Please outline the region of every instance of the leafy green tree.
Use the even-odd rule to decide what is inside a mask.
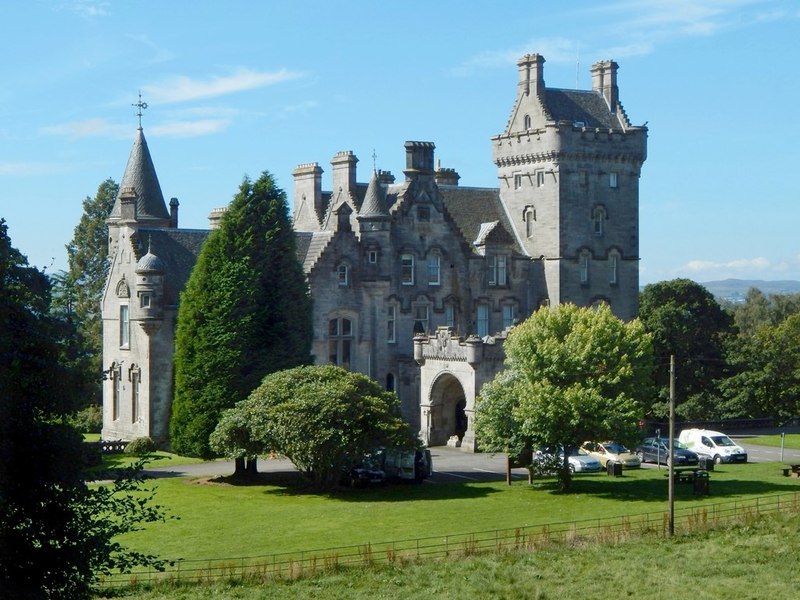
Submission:
[[[733,315],[740,336],[753,337],[763,326],[773,326],[778,325],[794,314],[800,313],[800,294],[765,294],[757,288],[749,288],[743,303],[729,305],[729,310]]]
[[[687,419],[710,419],[719,417],[717,381],[726,375],[725,340],[734,333],[732,318],[719,304],[706,288],[688,279],[676,279],[646,286],[640,296],[639,317],[645,328],[653,337],[653,345],[658,365],[655,371],[655,382],[658,387],[660,400],[646,406],[649,416],[663,418],[668,415],[669,366],[670,354],[675,356],[679,405],[675,412]]]
[[[90,489],[84,484],[81,464],[82,439],[72,428],[60,423],[75,397],[69,370],[60,359],[59,337],[64,331],[50,312],[50,282],[43,272],[29,266],[25,257],[11,245],[5,221],[0,219],[0,595],[10,598],[87,598],[98,574],[116,568],[126,569],[135,564],[162,566],[156,558],[125,550],[113,537],[136,528],[138,523],[160,518],[159,508],[150,505],[148,497],[131,495],[141,484],[132,477],[125,477],[113,486]]]
[[[204,457],[213,456],[208,437],[216,427],[224,410],[245,399],[269,373],[309,363],[312,334],[311,303],[305,276],[296,255],[294,234],[289,217],[285,193],[276,186],[272,176],[265,171],[255,182],[245,178],[223,218],[219,229],[211,233],[202,250],[181,298],[177,326],[175,362],[175,394],[170,425],[172,448],[179,453]]]
[[[67,342],[62,349],[62,357],[71,367],[80,386],[84,405],[100,405],[102,401],[101,373],[102,355],[102,324],[100,305],[109,267],[108,260],[108,227],[106,223],[119,189],[119,185],[109,178],[101,183],[94,198],[86,197],[83,202],[83,213],[70,241],[66,247],[68,258],[68,271],[54,274],[51,278],[53,289],[52,312],[58,316],[64,328],[73,331],[65,338]]]
[[[297,367],[268,375],[251,396],[226,414],[212,437],[219,450],[229,456],[242,456],[274,450],[288,458],[316,489],[330,489],[338,484],[342,472],[352,466],[354,461],[380,446],[414,447],[416,442],[409,426],[401,417],[399,401],[394,393],[385,391],[381,386],[363,374],[350,372],[335,365]]]
[[[768,417],[788,418],[800,414],[800,314],[794,314],[777,325],[761,325],[752,336],[741,338],[735,355],[737,372],[721,384],[725,399],[726,416],[751,418]]]
[[[650,394],[653,359],[650,337],[638,320],[626,323],[615,317],[608,306],[581,308],[569,304],[541,309],[512,329],[505,343],[506,369],[482,388],[476,407],[476,434],[484,450],[519,452],[524,449],[547,448],[564,448],[564,461],[558,466],[561,491],[569,491],[571,480],[567,456],[576,445],[590,439],[617,439],[626,443],[638,435],[638,424],[642,414],[642,403]]]

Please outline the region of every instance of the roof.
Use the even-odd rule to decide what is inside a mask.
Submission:
[[[358,217],[363,218],[371,219],[379,218],[389,218],[389,213],[387,207],[385,196],[385,191],[379,182],[377,172],[374,170],[368,185],[364,199],[361,204]]]
[[[465,241],[474,251],[473,242],[479,238],[483,224],[496,221],[511,237],[513,230],[500,200],[499,190],[495,188],[479,188],[443,185],[438,185],[446,213],[451,217]],[[514,252],[523,253],[516,240],[512,237]]]
[[[621,125],[616,115],[611,112],[602,94],[594,91],[556,89],[546,88],[545,103],[549,113],[554,121],[582,122],[588,128],[620,129]]]
[[[169,215],[142,128],[140,127],[137,132],[115,202],[110,214],[110,218],[121,218],[120,194],[127,188],[134,188],[137,195],[137,219],[169,219]]]
[[[135,237],[131,240],[135,247],[143,248],[149,243],[149,252],[141,258],[146,258],[148,254],[153,255],[162,262],[163,272],[170,274],[164,283],[165,287],[164,292],[166,304],[177,304],[179,294],[185,287],[203,244],[212,231],[206,230],[159,228],[139,228]]]

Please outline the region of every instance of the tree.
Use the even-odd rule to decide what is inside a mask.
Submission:
[[[88,489],[82,478],[82,439],[71,427],[59,423],[75,394],[69,387],[74,380],[60,358],[60,336],[64,331],[50,313],[50,283],[45,274],[27,265],[27,259],[12,246],[4,219],[0,221],[0,589],[6,598],[83,598],[88,596],[98,574],[117,567],[128,568],[135,564],[162,566],[156,558],[128,551],[113,539],[116,535],[136,528],[137,523],[160,518],[160,509],[149,504],[149,498],[129,494],[141,484],[127,476],[112,487]]]
[[[732,355],[737,372],[720,385],[725,398],[724,406],[727,416],[751,418],[766,417],[790,418],[800,414],[800,313],[791,316],[776,325],[761,325],[752,336],[742,337]]]
[[[233,457],[273,450],[287,457],[316,489],[329,489],[337,485],[342,474],[366,453],[382,446],[414,447],[416,442],[409,426],[402,418],[397,397],[363,374],[350,372],[335,365],[299,367],[270,374],[249,398],[227,412],[212,436],[218,451]],[[241,424],[245,424],[248,431],[243,435]]]
[[[183,454],[205,457],[213,455],[208,441],[224,410],[247,398],[267,374],[310,362],[310,351],[312,335],[311,302],[305,277],[296,255],[294,234],[289,217],[285,193],[276,186],[272,176],[265,171],[254,183],[246,177],[223,218],[220,229],[213,231],[204,245],[181,298],[177,324],[175,362],[175,393],[170,424],[172,449]]]
[[[518,452],[523,449],[564,448],[564,459],[558,467],[561,491],[569,490],[571,479],[567,457],[572,449],[584,440],[613,439],[628,442],[638,435],[638,423],[642,415],[642,403],[650,394],[653,357],[650,338],[638,320],[626,323],[615,317],[608,306],[581,308],[569,304],[541,309],[512,329],[505,343],[506,369],[481,390],[476,407],[476,434],[485,450]]]
[[[67,247],[69,271],[55,274],[51,278],[53,285],[53,313],[58,316],[64,327],[75,330],[69,337],[70,343],[64,350],[64,359],[70,362],[81,386],[84,404],[102,404],[101,376],[102,364],[102,323],[100,306],[109,268],[108,259],[108,229],[107,220],[113,206],[119,187],[110,177],[101,183],[94,198],[86,197],[83,202],[83,213]]]
[[[732,317],[726,313],[706,288],[688,279],[677,279],[646,286],[641,294],[639,317],[645,328],[653,337],[653,345],[659,368],[655,370],[655,380],[662,402],[647,403],[649,416],[664,418],[668,414],[669,364],[671,354],[675,356],[676,376],[681,403],[676,409],[677,413],[687,419],[711,419],[719,416],[717,405],[719,397],[716,382],[726,375],[725,340],[734,333]]]

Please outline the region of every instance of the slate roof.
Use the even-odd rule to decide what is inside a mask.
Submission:
[[[611,113],[605,99],[601,93],[593,91],[547,88],[545,95],[545,104],[550,115],[554,121],[583,122],[587,128],[620,129],[621,125],[616,115]]]
[[[169,215],[143,131],[140,126],[137,132],[120,186],[120,190],[110,213],[110,218],[117,218],[121,217],[120,195],[125,188],[132,187],[137,191],[137,219],[169,219]]]
[[[497,221],[513,237],[513,230],[500,200],[499,190],[494,188],[478,188],[455,186],[439,185],[439,189],[445,210],[456,225],[466,243],[474,250],[473,243],[479,236],[482,224]],[[513,239],[513,251],[520,253],[524,253],[514,237]]]
[[[192,269],[196,262],[203,244],[211,232],[207,230],[179,229],[165,228],[139,228],[135,237],[131,241],[143,252],[149,245],[150,253],[158,257],[163,264],[164,270],[168,275],[164,283],[165,287],[164,291],[166,304],[171,305],[176,305],[178,301],[178,295],[185,287]]]
[[[368,185],[364,199],[360,206],[359,217],[368,218],[388,218],[389,214],[386,203],[385,195],[385,191],[379,182],[377,172],[374,170]]]

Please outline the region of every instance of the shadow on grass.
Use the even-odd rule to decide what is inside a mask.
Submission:
[[[203,479],[202,483],[213,485],[264,487],[262,494],[276,496],[316,496],[348,502],[396,502],[430,500],[471,499],[485,497],[498,491],[492,488],[471,486],[463,483],[425,483],[419,484],[408,482],[387,482],[382,484],[356,488],[341,487],[328,491],[321,491],[317,489],[297,471],[260,472],[253,476],[237,477],[230,475]]]

